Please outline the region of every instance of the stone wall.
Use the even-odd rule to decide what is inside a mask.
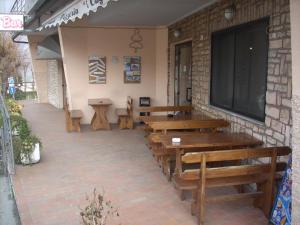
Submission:
[[[48,60],[48,102],[57,108],[61,109],[62,108],[63,108],[62,86],[62,66],[60,62],[56,60]]]
[[[248,133],[264,141],[268,146],[279,145],[291,145],[291,129],[292,125],[291,110],[292,81],[291,72],[291,53],[290,30],[290,12],[288,0],[236,0],[236,13],[234,17],[231,21],[227,21],[224,17],[224,10],[233,2],[229,0],[222,0],[174,24],[169,27],[169,52],[173,52],[175,43],[185,42],[183,41],[192,39],[193,47],[192,79],[193,85],[192,101],[195,108],[215,117],[221,117],[231,122],[231,127],[232,131],[239,131]],[[210,83],[211,33],[215,31],[224,29],[233,26],[256,20],[264,17],[270,17],[269,36],[269,51],[266,102],[266,112],[265,123],[262,123],[209,105]],[[169,97],[173,87],[173,68],[169,68]],[[181,29],[181,36],[176,39],[173,35],[174,29]],[[169,64],[173,65],[171,54]],[[169,98],[169,102],[173,101]]]

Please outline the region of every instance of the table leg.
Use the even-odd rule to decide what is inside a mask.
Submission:
[[[108,109],[108,106],[96,106],[98,107],[94,107],[95,113],[92,119],[91,124],[93,130],[103,129],[110,130],[111,128],[108,120],[106,116],[106,113]]]

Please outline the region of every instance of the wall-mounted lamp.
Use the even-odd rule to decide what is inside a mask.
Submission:
[[[182,33],[181,29],[178,29],[174,30],[173,34],[175,38],[176,38],[180,37]]]
[[[234,4],[231,5],[225,9],[224,16],[226,20],[230,20],[234,17],[236,12],[236,8]]]

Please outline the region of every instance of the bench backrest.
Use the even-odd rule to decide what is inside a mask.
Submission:
[[[200,175],[199,170],[188,170],[182,171],[182,163],[188,164],[201,163],[201,169],[205,169],[205,171],[200,171],[205,173],[205,178],[223,178],[235,176],[252,175],[258,174],[269,173],[274,169],[281,172],[284,167],[285,163],[280,163],[276,164],[277,157],[287,155],[291,153],[291,149],[288,147],[268,147],[266,148],[240,149],[232,150],[211,151],[207,152],[199,152],[187,153],[184,155],[182,157],[178,151],[176,160],[180,160],[177,164],[179,168],[176,168],[178,173],[183,175],[185,180],[192,180],[199,179],[201,174]],[[208,163],[217,162],[236,161],[240,161],[242,159],[244,163],[242,165],[232,166],[224,166],[224,164],[220,167],[207,168],[206,165]],[[253,164],[250,159],[258,159],[260,158],[267,158],[271,159],[269,163],[265,163]]]
[[[234,200],[251,197],[256,198],[256,205],[263,210],[265,215],[268,216],[271,210],[274,187],[277,157],[287,155],[292,152],[289,147],[270,147],[268,148],[242,149],[192,153],[187,153],[181,157],[182,162],[187,164],[194,163],[201,163],[199,170],[187,170],[183,172],[180,163],[176,162],[177,166],[177,174],[181,174],[181,178],[185,180],[199,180],[198,193],[200,193],[197,200],[200,210],[199,216],[200,224],[204,224],[204,219],[205,202],[212,202]],[[257,190],[247,193],[228,194],[221,196],[206,197],[205,191],[207,187],[217,187],[250,184],[255,183],[257,187]],[[269,159],[270,161],[266,163],[253,164],[251,159],[257,159],[260,158]],[[222,166],[208,168],[207,163],[214,163],[217,162],[223,162]],[[226,161],[236,161],[240,163],[231,165],[225,165]],[[179,151],[176,160],[178,159]]]
[[[127,112],[130,117],[134,116],[133,115],[133,100],[129,95],[127,98]]]
[[[138,108],[138,111],[143,112],[150,112],[148,113],[155,112],[181,112],[188,113],[192,112],[193,108],[191,105],[185,105],[183,106],[160,106],[146,107],[142,107]]]
[[[224,128],[229,126],[230,124],[226,121],[222,119],[212,119],[210,120],[196,120],[176,121],[169,121],[151,122],[150,121],[148,125],[152,128],[154,132],[161,131],[163,132],[161,133],[167,133],[168,131],[175,130],[188,130],[205,129],[209,129],[216,130],[219,128]]]

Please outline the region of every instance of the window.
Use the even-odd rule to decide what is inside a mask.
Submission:
[[[268,44],[268,38],[267,29],[269,22],[268,18],[261,20],[245,24],[225,30],[216,32],[212,34],[212,61],[211,72],[212,76],[211,83],[210,104],[215,106],[235,112],[240,114],[263,122],[265,118],[265,102],[267,74]]]

